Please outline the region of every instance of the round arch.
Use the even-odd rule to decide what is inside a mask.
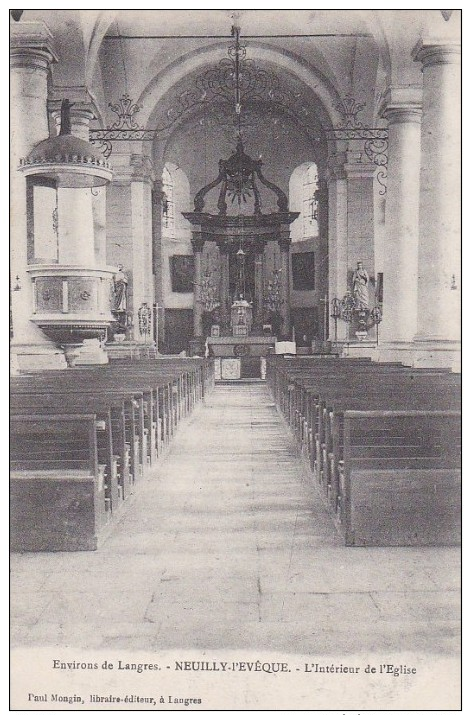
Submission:
[[[297,56],[290,52],[259,43],[250,44],[250,58],[268,63],[291,73],[306,85],[319,99],[319,120],[324,129],[330,129],[341,121],[342,117],[337,108],[340,101],[340,96],[330,81],[315,68]],[[225,44],[219,43],[210,47],[201,48],[187,54],[184,58],[171,63],[151,80],[140,96],[137,103],[142,106],[140,117],[146,127],[151,129],[159,103],[167,92],[188,75],[211,64],[217,64],[221,59],[221,50],[226,48]]]
[[[260,43],[251,43],[247,45],[250,50],[250,58],[270,64],[274,67],[283,69],[307,86],[317,99],[316,112],[322,129],[331,129],[343,121],[339,108],[341,103],[339,94],[331,82],[313,66],[291,52]],[[161,103],[167,93],[190,74],[221,61],[221,49],[226,50],[227,43],[218,43],[210,47],[200,48],[189,53],[182,59],[171,63],[151,80],[136,101],[142,107],[138,116],[144,127],[150,129],[154,127]],[[155,147],[154,142],[136,142],[136,149],[152,158]],[[164,163],[164,142],[156,153],[161,154],[159,164],[156,168],[158,172]]]

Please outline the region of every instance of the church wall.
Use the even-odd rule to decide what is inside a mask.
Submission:
[[[162,300],[165,307],[175,309],[193,309],[193,292],[181,293],[172,291],[170,263],[171,257],[175,255],[193,255],[191,244],[186,238],[184,240],[174,239],[163,239],[162,244]]]
[[[226,128],[214,126],[207,126],[203,118],[186,125],[170,138],[165,149],[165,161],[170,161],[181,167],[189,178],[191,198],[204,186],[217,177],[219,160],[230,156],[235,149],[235,132]],[[308,140],[291,121],[281,119],[276,124],[263,122],[243,132],[244,148],[247,153],[254,158],[262,157],[263,165],[262,170],[267,179],[276,184],[287,194],[289,190],[289,179],[294,169],[300,164],[307,161],[319,162],[316,151]],[[267,213],[276,209],[276,197],[262,187],[263,212]],[[208,209],[211,203],[217,204],[217,189],[208,198]]]
[[[348,224],[347,267],[349,277],[349,285],[350,289],[350,274],[355,270],[357,261],[362,261],[364,267],[372,279],[375,275],[374,234],[375,229],[374,218],[374,204],[373,200],[374,180],[371,175],[371,167],[367,167],[371,176],[350,176],[348,180],[347,214]],[[370,283],[370,305],[373,305],[374,289]]]
[[[131,242],[131,189],[129,184],[125,185],[116,184],[112,182],[107,191],[107,257],[110,264],[115,265],[122,263],[125,268],[131,264],[132,249]]]
[[[131,301],[132,289],[132,277],[131,273],[132,263],[131,189],[130,184],[121,184],[112,182],[107,189],[106,204],[106,231],[107,261],[109,265],[117,266],[122,263],[124,270],[128,274],[129,281],[128,296]]]
[[[161,234],[161,286],[160,291],[162,304],[167,308],[188,310],[193,308],[193,292],[178,293],[172,289],[171,264],[172,256],[186,255],[190,257],[193,253],[191,243],[191,230],[189,222],[183,217],[182,212],[190,210],[192,203],[190,197],[190,191],[188,179],[185,172],[180,165],[174,162],[166,162],[166,166],[170,173],[172,185],[172,193],[171,200],[173,205],[171,209],[173,218],[171,232],[167,231],[163,226]]]
[[[152,252],[151,198],[151,182],[138,180],[131,183],[132,218],[133,271],[133,277],[131,289],[134,328],[133,335],[134,339],[142,339],[138,327],[138,311],[141,304],[146,303],[150,306],[153,301]]]
[[[380,194],[381,187],[374,181],[373,188],[374,214],[374,259],[376,276],[378,272],[384,273],[384,257],[386,248],[385,241],[385,214],[386,196]]]

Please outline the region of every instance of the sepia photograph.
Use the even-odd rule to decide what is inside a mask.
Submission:
[[[461,10],[415,9],[127,9],[9,9],[10,74],[10,710],[15,711],[232,711],[457,711],[461,699]]]

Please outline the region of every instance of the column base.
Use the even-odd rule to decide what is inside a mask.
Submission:
[[[51,345],[19,344],[11,346],[10,357],[10,370],[12,375],[20,374],[23,372],[35,372],[43,370],[58,370],[67,369],[67,362],[65,358],[63,350]]]
[[[408,341],[392,341],[379,344],[377,352],[373,359],[379,362],[399,362],[406,366],[411,367],[413,366],[414,358],[414,346],[412,342]]]
[[[414,340],[413,345],[413,367],[437,367],[450,368],[454,372],[461,372],[461,343],[456,340],[449,340],[438,338],[417,336]]]
[[[73,364],[76,366],[85,365],[96,365],[109,364],[108,354],[98,339],[85,339],[82,346],[79,347]]]

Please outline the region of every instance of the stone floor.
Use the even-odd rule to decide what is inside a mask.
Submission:
[[[218,385],[206,401],[180,429],[166,458],[143,484],[112,534],[98,552],[14,554],[11,561],[12,647],[53,646],[107,649],[252,649],[302,654],[341,654],[399,652],[425,653],[448,657],[459,653],[459,549],[450,548],[344,548],[328,513],[318,499],[264,383]]]

